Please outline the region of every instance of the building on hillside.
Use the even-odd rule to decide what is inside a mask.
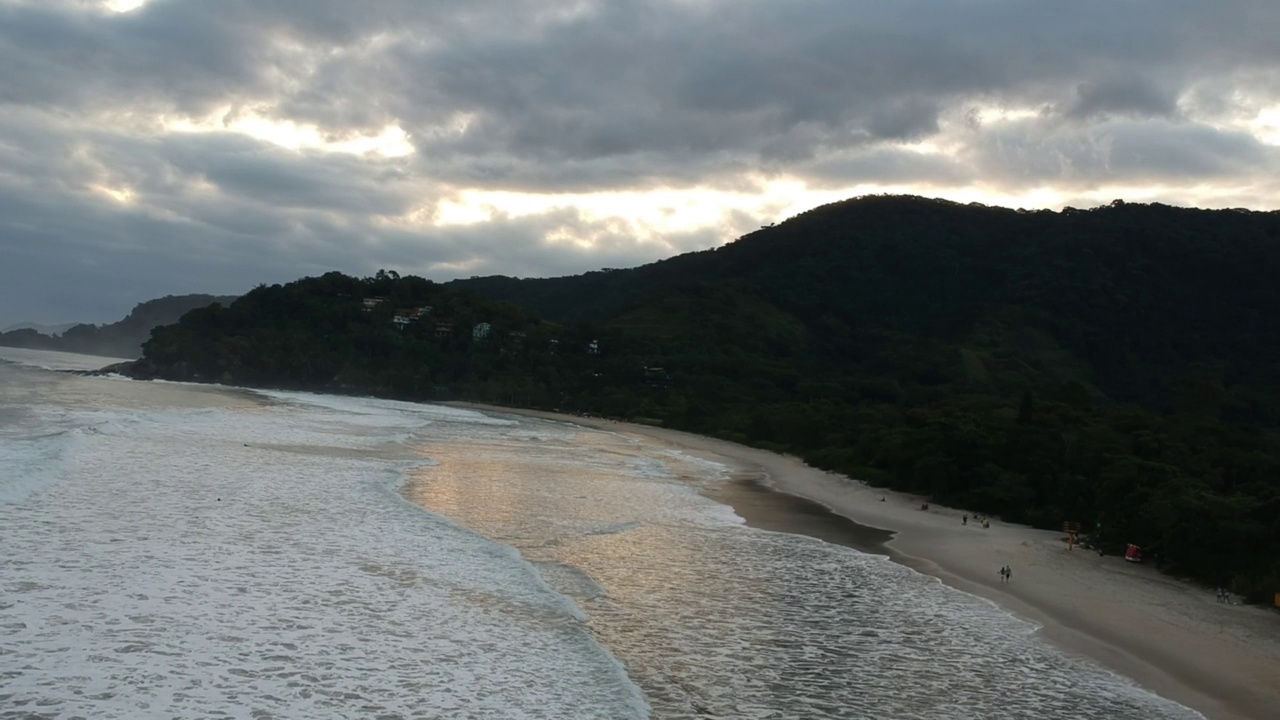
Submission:
[[[521,331],[510,331],[508,334],[510,344],[516,348],[523,347],[527,334]]]
[[[587,345],[587,354],[600,354],[600,348],[598,340],[592,339]]]
[[[397,327],[398,329],[402,330],[414,320],[412,317],[410,312],[402,309],[397,311],[393,316],[392,321]]]
[[[550,354],[556,354],[559,348],[560,342],[558,339],[551,339],[549,343],[549,350]]]
[[[362,303],[364,311],[368,312],[383,303],[387,299],[384,297],[372,297],[368,298],[363,298]]]
[[[478,340],[482,340],[488,338],[491,333],[492,327],[490,323],[482,322],[475,325],[473,329],[473,339]]]
[[[435,336],[439,338],[451,336],[454,332],[454,324],[451,322],[445,322],[441,321],[436,323],[435,328]]]
[[[433,310],[432,306],[423,306],[411,309],[410,317],[415,320],[418,320],[430,314]]]
[[[661,367],[644,367],[644,378],[646,383],[652,385],[660,385],[662,386],[669,385],[671,381],[669,374]]]

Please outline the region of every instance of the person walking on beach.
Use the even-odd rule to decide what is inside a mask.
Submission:
[[[967,525],[968,516],[969,515],[965,514],[962,517],[962,523],[963,525]]]
[[[1005,575],[1005,582],[1011,582],[1012,571],[1011,566],[1006,565],[1004,569]]]
[[[1006,567],[1002,566],[998,572],[1001,578],[1001,582],[1004,583],[1006,580]]]

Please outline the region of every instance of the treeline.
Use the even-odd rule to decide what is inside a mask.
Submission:
[[[482,278],[442,285],[388,273],[362,280],[336,274],[255,290],[229,307],[195,311],[149,341],[142,371],[173,377],[435,399],[461,398],[611,416],[680,428],[798,454],[813,464],[942,502],[1044,527],[1079,521],[1105,546],[1140,543],[1169,570],[1261,600],[1280,590],[1280,320],[1280,282],[1280,215],[1237,211],[1204,211],[1118,203],[1091,211],[1026,212],[897,197],[875,197],[820,208],[717,249],[633,269],[546,280]],[[396,312],[431,305],[431,317],[398,326]],[[486,339],[473,335],[479,322],[492,326]],[[454,334],[438,332],[439,322],[453,323]]]
[[[483,299],[471,293],[447,290],[428,280],[383,271],[374,277],[358,279],[335,272],[282,285],[259,286],[228,306],[214,305],[189,312],[175,325],[157,328],[144,347],[146,355],[129,370],[136,376],[266,387],[360,393],[414,400],[477,399],[496,403],[538,406],[583,404],[585,395],[601,393],[605,378],[642,379],[644,368],[618,368],[620,343],[612,344],[613,353],[603,354],[599,349],[610,347],[615,333],[546,323],[525,309]]]

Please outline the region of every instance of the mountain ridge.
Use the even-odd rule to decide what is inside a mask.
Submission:
[[[66,323],[53,325],[49,325],[28,321],[24,321],[10,325],[0,330],[0,334],[5,333],[22,330],[32,330],[42,335],[55,336],[60,334],[80,323]]]
[[[100,326],[84,323],[70,323],[57,335],[41,332],[35,327],[15,327],[0,333],[0,345],[81,353],[85,354],[127,358],[141,356],[143,343],[149,338],[154,328],[175,323],[188,311],[214,303],[231,304],[237,296],[219,296],[203,294],[190,294],[178,296],[168,296],[138,303],[122,320]]]

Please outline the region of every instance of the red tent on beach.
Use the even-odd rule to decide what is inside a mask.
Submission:
[[[1141,563],[1143,559],[1142,556],[1141,548],[1134,544],[1128,544],[1125,554],[1125,560],[1129,562]]]

